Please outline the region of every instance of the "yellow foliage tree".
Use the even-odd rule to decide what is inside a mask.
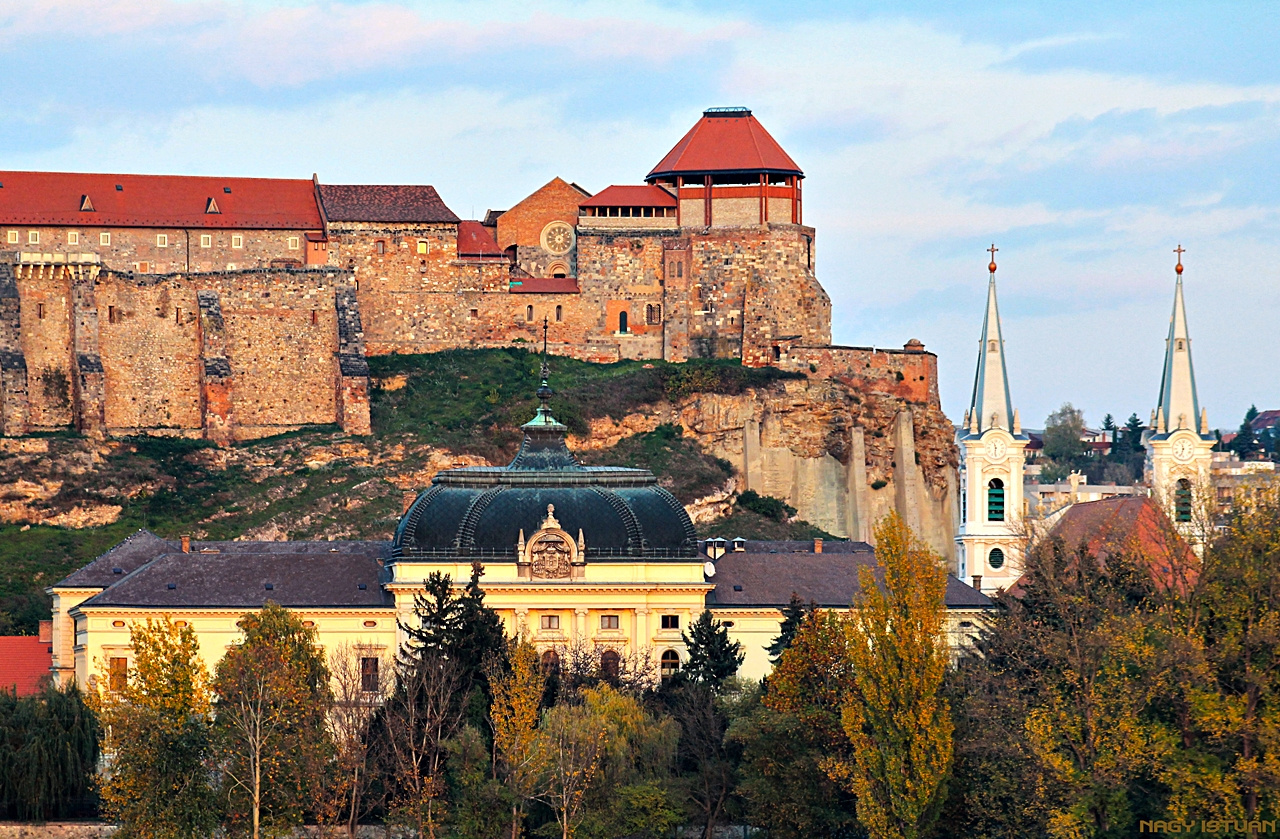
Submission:
[[[546,683],[536,648],[523,637],[510,642],[507,670],[496,668],[489,676],[492,698],[490,713],[498,770],[511,794],[511,839],[520,839],[525,803],[534,796],[542,769],[542,751],[535,748],[541,701]]]
[[[952,726],[949,705],[940,693],[949,658],[944,628],[946,571],[940,558],[922,545],[900,517],[892,513],[875,528],[877,562],[884,578],[878,581],[870,568],[860,569],[861,594],[846,622],[851,683],[841,721],[852,747],[850,759],[831,758],[825,766],[833,778],[844,783],[857,797],[857,816],[873,839],[915,839],[926,834],[937,815],[952,757]]]
[[[207,836],[218,821],[208,761],[210,743],[208,675],[200,658],[197,639],[190,626],[177,627],[166,617],[132,626],[133,667],[121,689],[110,690],[110,674],[102,673],[92,698],[108,736],[107,747],[110,763],[101,790],[104,813],[121,826],[117,836],[183,839]]]

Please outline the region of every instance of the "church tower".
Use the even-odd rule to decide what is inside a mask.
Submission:
[[[1199,542],[1195,537],[1196,522],[1204,523],[1213,505],[1213,491],[1210,479],[1211,453],[1215,440],[1208,427],[1207,413],[1198,403],[1183,293],[1181,254],[1185,251],[1178,245],[1177,254],[1175,296],[1167,340],[1158,404],[1152,415],[1151,426],[1146,436],[1145,480],[1170,517],[1193,545]]]
[[[960,449],[960,520],[957,532],[957,576],[963,579],[972,578],[972,585],[985,593],[1008,587],[1021,575],[1024,535],[1022,531],[1024,451],[1029,438],[1023,433],[1017,411],[1013,408],[1008,385],[1003,340],[997,304],[994,255],[997,250],[993,244],[986,310],[980,341],[972,400],[956,438]]]

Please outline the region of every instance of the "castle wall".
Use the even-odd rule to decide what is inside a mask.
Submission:
[[[296,230],[160,228],[156,227],[10,227],[0,228],[4,250],[50,256],[31,260],[53,263],[58,255],[65,258],[59,261],[85,262],[84,255],[96,255],[98,261],[112,269],[145,273],[202,272],[268,267],[274,262],[303,264],[307,261],[306,231]],[[209,247],[201,246],[202,236],[212,238]],[[109,243],[102,243],[102,234],[109,235]],[[37,234],[38,242],[30,242],[32,232]],[[12,233],[18,233],[16,242],[9,241]],[[159,246],[160,237],[165,237],[167,245]],[[71,243],[72,233],[79,237],[77,242]],[[240,247],[234,247],[235,237],[239,237]]]

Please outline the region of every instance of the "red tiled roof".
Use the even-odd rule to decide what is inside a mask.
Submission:
[[[455,223],[460,220],[444,203],[434,188],[429,185],[351,185],[319,184],[319,192],[329,221],[424,223]]]
[[[1280,424],[1280,410],[1267,410],[1259,413],[1251,423],[1251,427],[1256,432],[1275,427]]]
[[[0,690],[15,690],[18,696],[25,696],[37,693],[43,686],[43,681],[49,676],[52,659],[49,641],[41,641],[37,636],[0,636]]]
[[[1061,539],[1067,549],[1084,548],[1104,564],[1109,557],[1125,554],[1139,558],[1146,564],[1153,579],[1165,589],[1183,592],[1194,582],[1198,574],[1195,556],[1188,544],[1181,538],[1157,503],[1149,497],[1118,496],[1093,502],[1078,503],[1069,508],[1053,528],[1052,534]]]
[[[768,172],[804,175],[798,166],[746,108],[722,111],[708,110],[703,116],[648,175],[645,180],[667,175],[724,172]]]
[[[0,224],[23,225],[220,228],[317,230],[322,226],[311,180],[2,171],[0,175]],[[209,212],[212,202],[218,212]]]
[[[591,198],[580,203],[579,207],[677,207],[677,200],[670,192],[656,185],[647,184],[645,185],[611,185]]]
[[[576,279],[571,277],[560,278],[526,278],[512,281],[509,289],[510,293],[578,293],[579,289]]]
[[[457,252],[460,257],[505,257],[504,251],[499,248],[491,230],[480,222],[469,220],[459,222],[457,238]]]

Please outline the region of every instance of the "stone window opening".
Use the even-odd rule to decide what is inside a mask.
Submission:
[[[534,321],[534,310],[532,305],[526,307],[525,320],[530,323]]]
[[[150,262],[140,262],[134,264],[138,273],[150,273]]]
[[[375,250],[377,254],[381,255],[385,254],[386,248],[386,242],[383,240],[377,240],[375,243]]]
[[[181,325],[182,319],[181,309],[175,306],[174,313],[175,317],[175,321],[174,321],[176,325]]]
[[[600,628],[603,629],[614,630],[619,629],[620,624],[619,615],[600,615]]]
[[[1184,351],[1184,339],[1179,338],[1176,342],[1176,351]]]
[[[680,666],[679,654],[674,650],[668,649],[661,654],[660,661],[660,673],[662,680],[666,681],[674,677],[678,671]]]
[[[473,319],[477,319],[479,315],[479,310],[474,308],[470,310],[470,317]]]
[[[992,569],[997,570],[1003,567],[1005,559],[1004,552],[999,548],[993,548],[989,554],[989,564]]]
[[[67,233],[68,239],[68,245],[79,245],[79,233],[76,231],[71,231]]]
[[[292,236],[294,237],[288,237],[287,244],[288,249],[293,250],[298,250],[300,247],[300,237]]]
[[[15,230],[10,230],[7,234],[7,242],[10,244],[19,244],[19,231]]]
[[[988,485],[988,521],[996,522],[1005,521],[1005,489],[1001,479],[992,479]]]
[[[102,232],[99,237],[100,245],[105,246],[111,245],[111,234],[108,232]]]
[[[28,231],[28,244],[39,244],[40,240],[40,236],[39,231]]]
[[[619,313],[618,320],[618,332],[621,334],[627,334],[629,331],[628,318],[628,314],[625,310]]]
[[[781,347],[777,345],[773,345],[772,349],[774,360],[781,360],[782,354]]]
[[[540,665],[543,676],[551,676],[558,675],[560,667],[559,655],[553,650],[547,650],[540,656]]]
[[[558,631],[560,627],[559,615],[542,615],[540,618],[540,628],[545,631]]]
[[[557,305],[555,308],[555,322],[562,322],[563,318],[563,311],[561,305]]]
[[[125,690],[127,686],[128,672],[128,659],[125,657],[112,657],[109,659],[108,682],[108,689],[112,692],[120,692]]]
[[[676,274],[677,278],[683,278],[684,274],[683,269],[683,262],[678,262],[676,268]]]
[[[680,627],[679,615],[669,614],[665,614],[661,616],[660,626],[663,630],[678,630]]]
[[[232,247],[237,249],[242,248],[244,244],[244,240],[242,235],[232,235]]]
[[[1177,481],[1174,497],[1175,518],[1176,522],[1190,522],[1192,518],[1192,490],[1190,480],[1183,478]]]
[[[416,244],[416,250],[418,254],[427,254],[429,251],[429,246],[427,241],[423,240],[419,240]]]
[[[202,248],[208,248],[212,247],[212,234],[202,234],[200,237],[200,242],[199,246]]]
[[[662,321],[662,309],[661,304],[646,304],[646,323],[649,325],[660,325]]]
[[[611,650],[606,650],[601,654],[600,661],[600,669],[602,677],[608,680],[616,680],[620,674],[621,666],[621,658],[618,652]]]
[[[43,303],[37,303],[37,319],[44,319],[45,315],[45,308]]]
[[[360,662],[360,673],[361,691],[367,693],[379,692],[379,659],[376,657],[361,657]]]
[[[118,323],[118,314],[115,306],[108,306],[108,324],[114,324]]]
[[[167,234],[157,234],[156,239],[156,246],[162,248],[168,247],[168,238]]]
[[[310,314],[311,325],[318,325],[318,310],[312,310]]]

